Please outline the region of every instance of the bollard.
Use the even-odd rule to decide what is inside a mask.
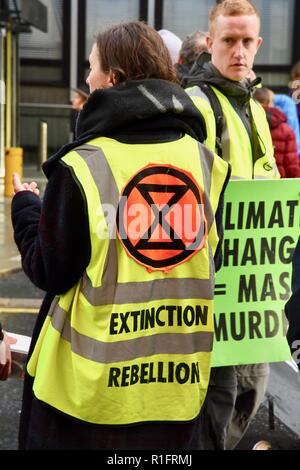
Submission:
[[[47,159],[48,149],[48,123],[44,121],[40,121],[40,129],[39,150],[39,159],[38,170],[41,170],[41,168],[43,164]]]
[[[13,197],[14,191],[12,181],[13,174],[14,172],[18,173],[21,179],[23,175],[23,148],[19,147],[11,147],[6,149],[5,156],[5,182],[4,193],[5,197]]]

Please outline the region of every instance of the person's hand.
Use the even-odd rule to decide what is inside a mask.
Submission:
[[[3,339],[0,343],[0,380],[3,381],[7,379],[11,373],[11,364],[12,362],[10,344],[16,343],[16,339],[8,335],[3,331],[4,335]]]
[[[20,178],[18,174],[17,173],[13,173],[13,180],[14,194],[16,194],[21,191],[30,191],[37,195],[39,195],[39,189],[37,188],[37,184],[36,182],[26,183],[22,183]]]

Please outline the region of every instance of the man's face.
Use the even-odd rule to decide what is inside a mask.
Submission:
[[[228,16],[219,15],[215,20],[212,26],[212,30],[210,35],[207,39],[207,43],[209,51],[212,55],[212,63],[224,77],[236,81],[240,81],[247,77],[252,69],[255,56],[262,42],[262,38],[259,35],[260,22],[256,15]]]

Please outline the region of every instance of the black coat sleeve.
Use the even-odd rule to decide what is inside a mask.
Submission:
[[[293,294],[296,290],[300,290],[300,238],[299,236],[298,240],[293,257],[293,261],[292,280],[292,288]]]
[[[289,323],[287,334],[287,338],[292,354],[297,350],[299,351],[300,345],[300,236],[294,253],[293,260],[292,294],[289,300],[285,306],[285,313]],[[298,361],[299,357],[299,352],[296,355]],[[300,370],[300,363],[297,362],[298,367]]]
[[[300,368],[299,356],[300,342],[300,287],[293,294],[285,306],[285,313],[287,318],[289,322],[289,325],[287,333],[287,338],[290,348],[292,354],[297,352],[296,356],[296,360],[299,370]]]
[[[30,191],[23,191],[16,194],[12,202],[12,219],[15,241],[21,254],[23,269],[32,282],[39,288],[57,295],[67,291],[79,280],[88,264],[90,259],[91,250],[88,219],[85,199],[77,182],[72,175],[71,170],[59,163],[49,178],[43,201]]]

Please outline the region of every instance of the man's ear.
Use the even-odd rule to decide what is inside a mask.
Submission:
[[[210,34],[207,36],[206,37],[206,42],[208,51],[211,55],[212,51],[213,40]]]
[[[256,53],[257,53],[259,49],[263,42],[263,38],[261,37],[259,37],[257,41],[257,46]]]

